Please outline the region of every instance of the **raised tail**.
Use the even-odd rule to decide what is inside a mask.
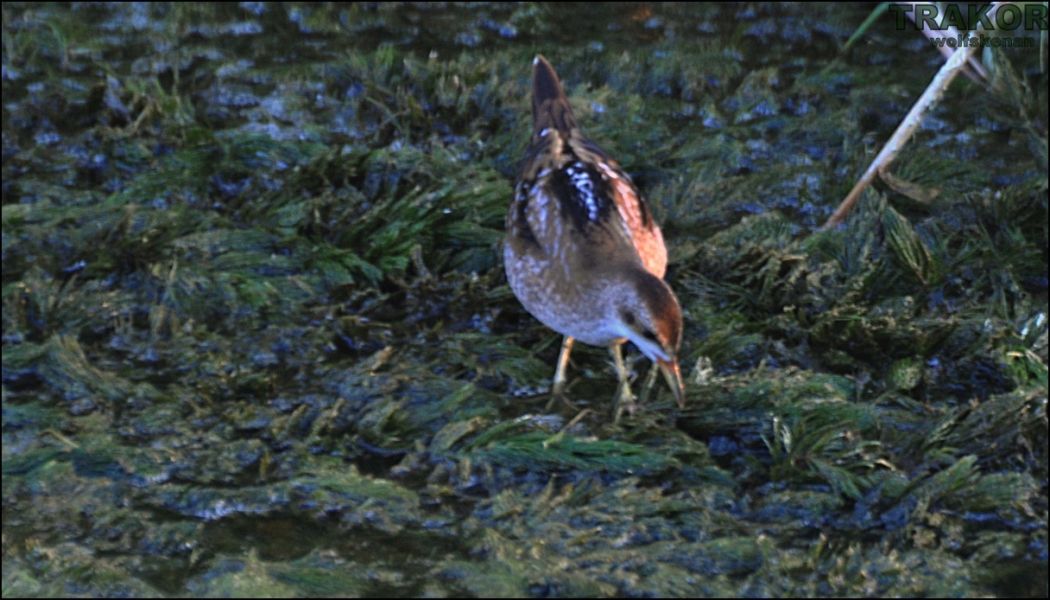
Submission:
[[[576,127],[576,121],[559,79],[551,64],[541,55],[537,55],[534,60],[533,79],[533,110],[534,136],[538,135],[545,129],[553,128],[566,134],[572,129]]]

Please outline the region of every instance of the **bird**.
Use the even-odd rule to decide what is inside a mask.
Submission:
[[[543,324],[564,336],[551,388],[552,396],[564,398],[567,365],[574,341],[609,348],[619,381],[614,421],[618,421],[624,409],[632,415],[637,408],[620,347],[629,340],[660,369],[680,408],[685,408],[685,389],[678,361],[683,329],[681,307],[671,287],[664,280],[668,258],[662,233],[641,193],[620,165],[581,131],[554,67],[540,54],[533,59],[532,86],[533,131],[517,178],[505,225],[504,266],[510,288],[526,310]],[[650,371],[648,386],[654,382],[655,370]]]

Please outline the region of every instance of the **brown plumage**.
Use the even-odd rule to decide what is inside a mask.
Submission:
[[[667,266],[667,253],[662,234],[637,188],[618,164],[580,131],[556,73],[543,56],[535,57],[533,72],[533,132],[506,222],[505,267],[511,288],[527,310],[541,322],[566,336],[554,381],[553,393],[563,394],[568,356],[574,339],[611,348],[620,380],[618,410],[634,406],[619,346],[628,339],[661,368],[681,407],[684,402],[684,389],[677,361],[682,329],[681,312],[675,295],[662,279]]]

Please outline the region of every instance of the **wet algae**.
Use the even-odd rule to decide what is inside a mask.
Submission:
[[[3,595],[219,596],[388,595],[1026,595],[1047,594],[1047,85],[1037,48],[985,53],[994,85],[959,80],[885,178],[837,230],[818,229],[943,60],[919,33],[877,26],[845,50],[869,6],[271,5],[3,5]],[[528,133],[528,65],[537,51],[554,60],[587,132],[616,155],[646,193],[672,247],[669,278],[683,304],[688,408],[677,412],[667,389],[655,388],[641,413],[613,427],[609,415],[615,384],[601,349],[577,348],[570,396],[589,416],[545,404],[559,339],[521,309],[506,285],[498,252],[513,176]]]

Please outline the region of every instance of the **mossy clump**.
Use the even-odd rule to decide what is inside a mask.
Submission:
[[[846,44],[870,9],[838,5],[459,5],[5,4],[2,226],[4,595],[500,596],[1047,596],[1047,84],[1036,53],[991,48],[981,56],[993,76],[986,88],[960,79],[876,188],[869,190],[841,228],[818,229],[944,59],[919,35],[873,21],[861,43]],[[686,320],[680,359],[689,397],[680,411],[663,385],[639,390],[648,363],[627,350],[642,410],[613,424],[614,378],[603,349],[576,346],[567,405],[547,402],[560,337],[526,314],[504,281],[500,247],[512,183],[529,134],[528,65],[540,50],[557,66],[582,127],[622,165],[644,192],[670,246],[669,278]]]

